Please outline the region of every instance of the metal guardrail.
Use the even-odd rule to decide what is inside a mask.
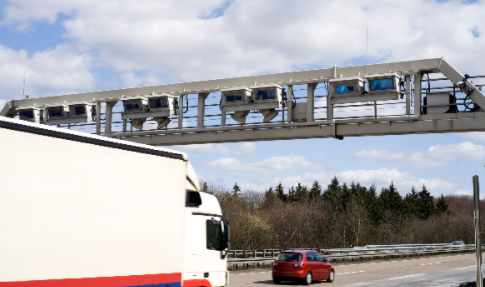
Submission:
[[[419,249],[434,248],[449,247],[451,243],[440,243],[436,244],[412,244],[390,245],[369,245],[362,247],[329,249],[328,248],[327,252],[350,252],[358,250],[390,250],[413,249]],[[469,246],[473,246],[475,245],[471,245]]]
[[[430,254],[471,252],[475,250],[475,244],[466,245],[462,247],[452,247],[448,244],[426,244],[404,245],[382,246],[371,246],[342,249],[295,248],[290,250],[311,250],[319,252],[332,262],[332,261],[364,259],[375,259],[398,256],[425,255]],[[228,256],[228,264],[266,264],[275,260],[277,255],[284,250],[276,249],[265,249],[263,250],[230,250]]]

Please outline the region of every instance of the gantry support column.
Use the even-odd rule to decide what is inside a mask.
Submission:
[[[181,129],[183,128],[183,108],[184,110],[183,99],[184,95],[180,95],[179,97],[179,101],[178,122],[178,128]]]
[[[105,134],[112,134],[112,115],[113,107],[116,105],[117,101],[112,101],[110,102],[106,102],[105,121]]]
[[[226,113],[227,112],[223,111],[221,113],[221,125],[223,128],[226,124]]]
[[[287,117],[288,123],[291,123],[292,121],[292,103],[293,89],[293,85],[288,85],[287,98]]]
[[[421,85],[422,75],[419,71],[414,78],[414,116],[420,116],[421,114]]]
[[[411,77],[410,75],[406,75],[405,78],[406,90],[405,94],[406,100],[406,115],[411,115],[411,93],[412,95],[411,86]]]
[[[307,84],[307,104],[306,108],[307,122],[314,122],[314,92],[318,83],[311,83]]]
[[[328,121],[331,121],[333,118],[333,105],[331,103],[331,92],[329,92],[327,96],[327,100],[326,111],[327,117],[326,117]]]
[[[199,93],[198,96],[198,109],[197,124],[197,128],[203,128],[205,127],[204,123],[205,113],[205,101],[209,93]]]
[[[97,101],[96,106],[96,134],[99,135],[100,135],[101,131],[101,102],[99,101]]]

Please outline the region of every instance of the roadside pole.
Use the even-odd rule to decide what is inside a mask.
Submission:
[[[475,219],[475,237],[476,259],[477,263],[476,268],[476,287],[483,287],[482,270],[481,242],[480,219],[480,197],[478,177],[477,175],[473,175],[474,200],[474,205],[475,213],[474,211]]]

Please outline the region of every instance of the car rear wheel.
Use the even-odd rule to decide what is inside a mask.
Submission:
[[[332,269],[329,275],[329,278],[326,280],[329,282],[333,282],[334,280],[334,272]]]
[[[306,285],[310,285],[312,282],[312,273],[310,272],[308,272],[304,279],[304,284]]]
[[[276,284],[280,284],[281,283],[281,279],[277,277],[273,277],[273,283]]]

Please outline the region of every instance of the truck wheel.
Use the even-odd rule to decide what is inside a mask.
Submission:
[[[310,272],[308,272],[304,279],[304,282],[302,282],[306,285],[310,285],[312,282],[312,273]]]
[[[332,269],[329,275],[329,279],[328,277],[327,282],[333,282],[334,280],[334,272]]]
[[[281,283],[281,279],[277,277],[273,277],[273,283],[276,284],[280,284]]]

